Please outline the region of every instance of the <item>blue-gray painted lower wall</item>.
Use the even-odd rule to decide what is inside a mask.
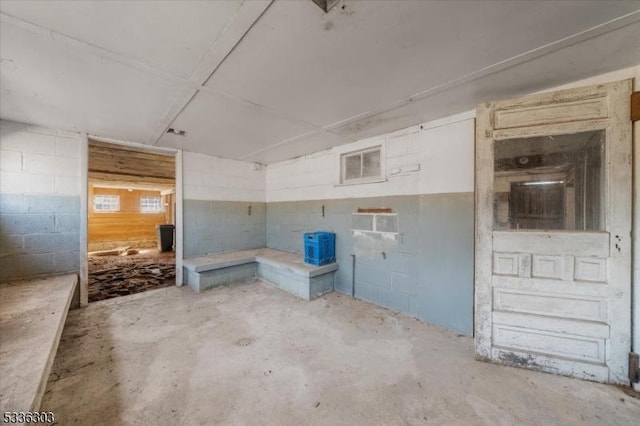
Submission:
[[[474,193],[446,194],[315,201],[267,203],[184,200],[185,258],[220,252],[257,248],[266,246],[282,250],[301,253],[303,249],[303,233],[320,230],[336,232],[336,253],[340,268],[335,275],[335,288],[350,294],[352,275],[352,253],[358,253],[356,271],[356,297],[420,318],[428,322],[471,335],[473,330],[473,241]],[[0,281],[5,281],[79,271],[80,198],[71,196],[40,196],[0,194]],[[351,232],[352,213],[359,207],[389,207],[399,214],[400,237],[397,243],[380,250],[373,249],[363,253],[362,248]]]
[[[335,282],[336,290],[350,294],[353,273],[351,254],[357,253],[355,293],[357,297],[419,318],[424,321],[469,335],[473,333],[474,215],[474,193],[447,194],[268,203],[266,215],[267,246],[286,251],[303,253],[303,233],[321,230],[336,232],[336,254],[339,265]],[[400,236],[397,243],[387,244],[381,249],[363,250],[362,243],[352,235],[351,226],[352,213],[360,207],[387,207],[398,213]]]
[[[75,196],[51,196],[0,194],[0,282],[64,273],[77,273],[79,269],[80,198]]]
[[[196,200],[183,200],[184,229],[184,257],[188,258],[222,252],[253,249],[266,246],[265,218],[266,212],[266,207],[265,203]],[[249,215],[249,206],[252,210]]]

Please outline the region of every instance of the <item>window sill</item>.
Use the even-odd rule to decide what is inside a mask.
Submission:
[[[397,232],[374,231],[368,230],[364,230],[352,229],[352,235],[355,237],[362,236],[367,237],[378,240],[382,239],[398,241],[401,235]]]
[[[350,186],[367,184],[380,183],[387,182],[387,178],[375,178],[377,179],[367,180],[362,180],[358,181],[341,183],[337,183],[333,185],[335,187]]]

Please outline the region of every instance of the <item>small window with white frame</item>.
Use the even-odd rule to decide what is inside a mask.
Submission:
[[[161,197],[147,196],[142,196],[140,199],[140,211],[143,213],[159,213],[163,212],[163,208],[162,201]]]
[[[379,181],[383,179],[382,172],[382,146],[376,146],[370,148],[343,154],[341,156],[341,184],[352,184],[374,182]]]
[[[118,195],[95,195],[93,198],[93,208],[95,212],[118,212],[120,209],[120,199]]]

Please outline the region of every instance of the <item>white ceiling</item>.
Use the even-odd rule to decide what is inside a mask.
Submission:
[[[310,0],[288,1],[57,1],[29,2],[0,0],[0,114],[2,118],[70,130],[85,131],[94,135],[264,163],[273,163],[474,108],[478,102],[520,95],[640,63],[640,1],[631,1],[363,1],[343,0],[326,14]],[[166,134],[168,126],[187,131],[184,137]]]

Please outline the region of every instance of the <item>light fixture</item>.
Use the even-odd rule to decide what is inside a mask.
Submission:
[[[542,181],[526,182],[522,184],[528,186],[537,185],[549,185],[558,184],[562,184],[565,182],[562,180],[558,181]]]
[[[340,0],[311,0],[318,6],[326,13],[333,7],[340,2],[338,1]]]
[[[167,133],[172,134],[179,136],[184,136],[186,135],[186,131],[173,128],[168,128]]]

